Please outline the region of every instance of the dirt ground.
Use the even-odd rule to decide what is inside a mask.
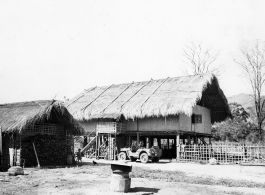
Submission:
[[[71,195],[92,195],[123,194],[121,193],[113,193],[109,191],[110,181],[110,176],[111,171],[109,166],[98,166],[102,163],[100,162],[95,167],[91,166],[91,162],[87,161],[81,167],[57,168],[50,169],[44,168],[39,169],[35,168],[25,168],[25,175],[17,176],[10,176],[5,172],[0,172],[0,194],[17,194],[28,194],[32,195],[37,194],[44,195],[48,194]],[[209,185],[193,184],[181,182],[169,182],[158,180],[152,180],[136,178],[132,178],[131,189],[127,194],[140,195],[146,194],[169,195],[174,194],[186,195],[190,194],[207,195],[231,194],[235,195],[244,194],[265,194],[265,188],[228,187],[220,185]],[[164,162],[143,164],[137,162],[135,163],[131,163],[133,167],[136,166],[140,166],[149,169],[174,170],[181,170],[190,176],[194,175],[202,177],[211,176],[215,178],[227,178],[239,181],[243,179],[255,183],[265,183],[265,167],[246,166],[234,165],[204,165],[188,163],[168,163]],[[104,169],[102,173],[102,168]]]
[[[243,166],[235,164],[233,165],[212,165],[208,164],[188,163],[179,163],[173,162],[169,163],[165,162],[153,163],[144,164],[137,162],[128,162],[133,166],[137,166],[149,168],[153,169],[157,169],[175,171],[184,171],[187,175],[192,176],[204,176],[202,177],[212,176],[216,178],[232,179],[237,180],[244,180],[256,182],[261,183],[265,182],[265,166]]]

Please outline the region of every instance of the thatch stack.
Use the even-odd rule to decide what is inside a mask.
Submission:
[[[66,152],[66,140],[61,138],[56,137],[52,135],[37,135],[35,136],[31,136],[26,138],[22,143],[22,158],[25,159],[25,166],[29,167],[30,166],[36,166],[38,165],[36,157],[33,146],[33,142],[34,143],[38,157],[40,165],[42,166],[46,166],[51,165],[51,166],[64,165],[66,164],[67,153]]]

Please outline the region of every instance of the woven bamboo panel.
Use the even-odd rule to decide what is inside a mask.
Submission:
[[[99,122],[97,125],[97,132],[100,133],[120,133],[125,132],[125,125],[121,123],[113,122]]]
[[[64,131],[64,129],[62,125],[52,124],[39,124],[32,127],[29,127],[23,131],[23,134],[26,135],[46,134],[49,135],[56,135],[58,136],[63,135]]]

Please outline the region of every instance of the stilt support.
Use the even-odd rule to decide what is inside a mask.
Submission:
[[[180,159],[180,136],[178,133],[176,136],[176,160],[179,161]]]

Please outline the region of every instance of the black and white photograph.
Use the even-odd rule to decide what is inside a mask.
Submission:
[[[142,195],[265,195],[265,1],[257,0],[82,0],[0,0],[0,195],[118,195],[123,194]]]

